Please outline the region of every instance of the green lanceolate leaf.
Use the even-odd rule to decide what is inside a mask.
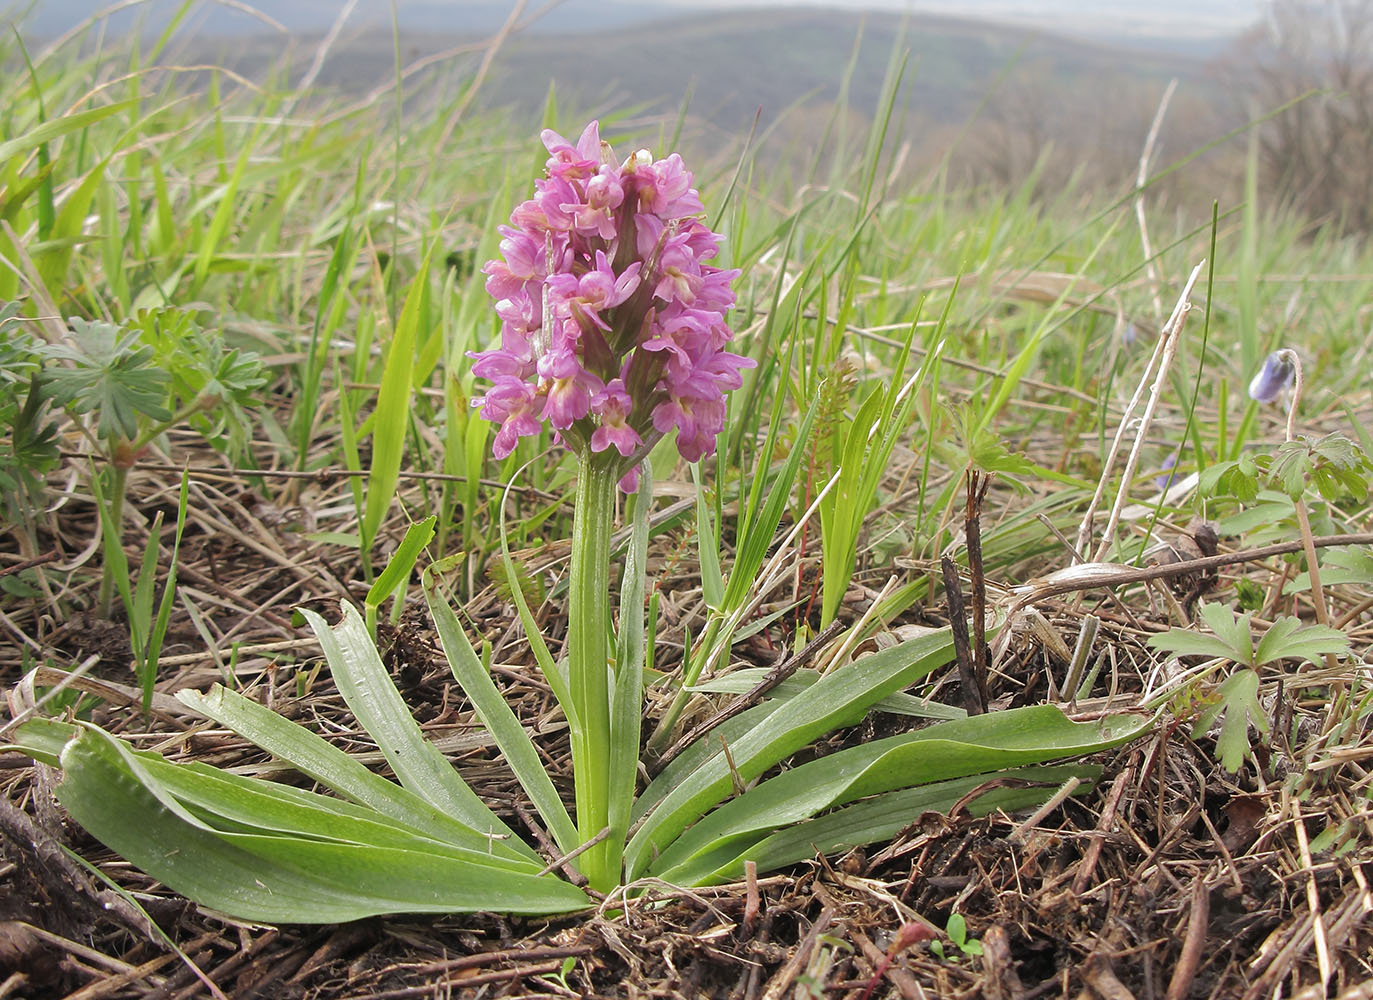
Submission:
[[[754,862],[759,873],[772,871],[825,854],[837,854],[858,846],[889,840],[926,812],[946,813],[990,779],[984,774],[901,789],[848,805],[810,820],[779,829],[740,848],[724,844],[719,851],[701,855],[684,873],[690,885],[710,885],[739,880],[744,874],[746,861]],[[1005,784],[975,796],[967,804],[968,813],[978,817],[998,810],[1011,811],[1037,806],[1068,779],[1076,778],[1082,783],[1075,794],[1089,792],[1100,775],[1101,767],[1086,765],[1019,768],[995,776]]]
[[[706,737],[696,740],[670,761],[635,799],[630,822],[636,823],[650,812],[676,787],[689,775],[700,768],[709,760],[722,754],[722,747],[727,746],[733,748],[741,737],[756,728],[784,703],[779,699],[768,699],[712,729]]]
[[[968,717],[964,708],[927,700],[905,692],[896,692],[873,704],[872,710],[892,714],[943,721]],[[743,694],[749,692],[769,674],[769,667],[735,669],[728,674],[692,686],[691,691],[733,694]],[[789,700],[811,686],[820,679],[821,673],[803,667],[767,693],[768,699]]]
[[[645,629],[644,614],[650,509],[653,503],[653,476],[650,462],[641,463],[639,488],[634,499],[631,536],[626,553],[621,585],[614,685],[611,692],[611,718],[609,759],[609,783],[611,798],[608,811],[609,841],[617,845],[623,844],[632,811],[639,764],[644,702]]]
[[[516,845],[522,843],[470,788],[438,749],[426,741],[386,670],[359,612],[345,603],[341,622],[332,628],[318,615],[303,608],[302,612],[321,645],[341,695],[363,728],[372,736],[401,784],[445,813],[480,832],[511,838]]]
[[[844,750],[790,769],[735,798],[699,821],[665,849],[649,870],[670,880],[694,884],[701,854],[715,856],[726,845],[742,846],[774,830],[807,820],[823,811],[866,796],[940,780],[995,773],[1010,768],[1096,752],[1132,740],[1151,726],[1149,717],[1116,716],[1089,723],[1074,723],[1054,706],[1043,705],[991,713],[948,722]]]
[[[625,848],[627,878],[634,879],[647,869],[654,856],[668,847],[688,825],[731,794],[736,781],[750,782],[771,766],[830,730],[859,722],[873,703],[911,684],[953,658],[952,635],[946,630],[906,641],[830,673],[798,697],[785,703],[731,746],[728,759],[723,753],[711,757],[667,792]],[[714,744],[716,734],[705,737]]]
[[[537,749],[478,657],[452,608],[432,590],[426,588],[425,595],[453,674],[515,775],[535,806],[563,853],[572,851],[579,843],[576,828],[541,762]]]
[[[177,699],[248,740],[348,800],[364,806],[423,835],[449,844],[479,849],[484,845],[511,861],[523,864],[539,863],[537,857],[522,841],[491,836],[486,826],[477,828],[450,816],[416,794],[376,774],[326,740],[245,697],[217,685],[206,694],[182,690]],[[36,733],[51,744],[51,735]]]
[[[492,910],[532,914],[565,912],[586,906],[585,896],[573,886],[555,878],[497,868],[456,856],[454,850],[416,840],[411,847],[354,842],[251,829],[218,829],[203,817],[218,815],[203,802],[244,802],[243,788],[231,780],[219,788],[202,774],[177,776],[171,785],[159,780],[157,773],[120,741],[93,727],[84,729],[62,750],[63,781],[57,796],[75,819],[112,849],[171,888],[202,904],[242,919],[305,923],[338,922],[384,913]],[[246,815],[282,810],[287,798],[264,791]],[[194,803],[181,801],[172,786],[197,785]]]

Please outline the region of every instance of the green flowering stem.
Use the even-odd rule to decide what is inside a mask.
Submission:
[[[576,492],[572,539],[569,600],[568,655],[571,691],[581,726],[574,738],[574,759],[578,834],[583,844],[596,839],[609,824],[611,715],[608,675],[610,604],[610,549],[618,477],[618,454],[583,452]],[[620,846],[604,838],[584,851],[580,866],[594,891],[607,892],[620,883]]]
[[[122,525],[129,470],[129,464],[116,462],[112,464],[113,478],[108,505],[101,505],[100,513],[104,550],[101,579],[97,602],[97,615],[104,620],[111,616],[118,574],[128,575],[127,564],[122,551]]]

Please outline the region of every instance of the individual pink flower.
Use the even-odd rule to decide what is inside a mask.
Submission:
[[[640,262],[635,262],[618,275],[613,270],[605,253],[597,249],[594,267],[578,276],[568,273],[552,274],[546,282],[555,308],[565,310],[564,315],[587,321],[603,330],[610,331],[610,324],[601,314],[626,301],[639,286]]]
[[[626,458],[632,455],[642,444],[642,438],[627,422],[632,409],[632,402],[622,380],[618,378],[608,383],[592,401],[591,409],[600,419],[600,423],[592,435],[590,446],[593,452],[602,452],[613,446]]]
[[[567,348],[543,355],[537,363],[538,373],[541,377],[541,387],[546,391],[546,400],[542,415],[556,430],[565,430],[589,413],[593,396],[603,388],[601,381],[583,368],[574,352]]]
[[[532,414],[537,401],[534,387],[526,382],[505,378],[498,381],[479,402],[482,406],[480,415],[501,425],[493,443],[493,453],[498,460],[507,457],[514,449],[519,437],[537,435],[542,427],[542,422]]]

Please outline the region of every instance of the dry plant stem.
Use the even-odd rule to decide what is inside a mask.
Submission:
[[[1312,916],[1314,940],[1322,986],[1327,986],[1333,973],[1329,944],[1318,891],[1315,880],[1315,869],[1299,800],[1294,797],[1287,800],[1291,810],[1300,856],[1306,875],[1306,896],[1309,909]]]
[[[1166,377],[1176,354],[1185,318],[1191,307],[1190,296],[1205,263],[1204,259],[1196,265],[1190,275],[1167,326],[1158,371],[1142,416],[1134,444],[1121,477],[1121,485],[1095,556],[1100,561],[1110,549],[1116,527],[1129,495],[1129,489],[1137,468],[1143,445],[1164,387]],[[1107,477],[1103,472],[1103,484]]]
[[[1165,1000],[1183,1000],[1190,995],[1190,990],[1201,962],[1206,941],[1209,922],[1209,910],[1210,896],[1204,872],[1194,877],[1190,905],[1190,911],[1183,946],[1165,995]]]
[[[1305,541],[1288,542],[1163,565],[1140,568],[1103,564],[1090,564],[1073,570],[1093,569],[1091,574],[1016,588],[1017,596],[1011,607],[1012,612],[1030,603],[1065,594],[1102,587],[1110,587],[1161,579],[1303,551]],[[1347,545],[1373,545],[1373,532],[1314,537],[1310,543],[1317,548]]]
[[[1111,471],[1133,414],[1143,395],[1153,372],[1163,353],[1168,327],[1166,323],[1134,393],[1122,411],[1118,425],[1104,461],[1100,480],[1080,526],[1076,542],[1071,548],[1078,554],[1075,561],[1085,561],[1096,512],[1104,495]]]
[[[981,702],[977,684],[973,653],[971,648],[966,614],[958,569],[951,557],[946,555],[941,558],[941,569],[947,595],[948,613],[953,639],[964,706],[969,716],[985,714],[985,707]]]
[[[1081,784],[1081,779],[1076,776],[1070,776],[1043,805],[1021,823],[1006,838],[1012,845],[1023,846],[1027,840],[1028,832],[1033,829],[1062,804]]]
[[[1330,622],[1328,607],[1320,577],[1319,566],[1313,541],[1313,535],[1304,499],[1298,497],[1294,502],[1294,509],[1303,543],[1304,553],[1310,580],[1313,609],[1318,623],[1329,626]],[[1303,372],[1300,357],[1295,351],[1284,349],[1277,353],[1293,365],[1294,373],[1293,391],[1288,410],[1285,429],[1285,440],[1289,443],[1295,439],[1295,421],[1304,385]],[[1339,667],[1334,653],[1327,653],[1325,657],[1326,667],[1334,671]]]
[[[1071,704],[1076,702],[1078,688],[1081,686],[1086,664],[1089,659],[1099,629],[1100,621],[1096,616],[1088,614],[1084,616],[1065,680],[1062,697]]]
[[[1148,178],[1148,169],[1167,109],[1178,85],[1178,79],[1173,77],[1166,88],[1147,136],[1139,162],[1136,180],[1137,193],[1134,204],[1145,261],[1146,273],[1150,286],[1155,316],[1162,313],[1162,303],[1159,295],[1160,279],[1148,231],[1145,207],[1144,188]]]

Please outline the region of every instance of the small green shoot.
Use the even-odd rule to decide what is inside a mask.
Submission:
[[[983,955],[983,948],[979,939],[968,935],[966,920],[962,914],[955,912],[950,915],[946,924],[945,932],[952,944],[966,957],[974,957]],[[945,950],[941,941],[935,939],[930,942],[928,949],[942,961],[952,960]]]

